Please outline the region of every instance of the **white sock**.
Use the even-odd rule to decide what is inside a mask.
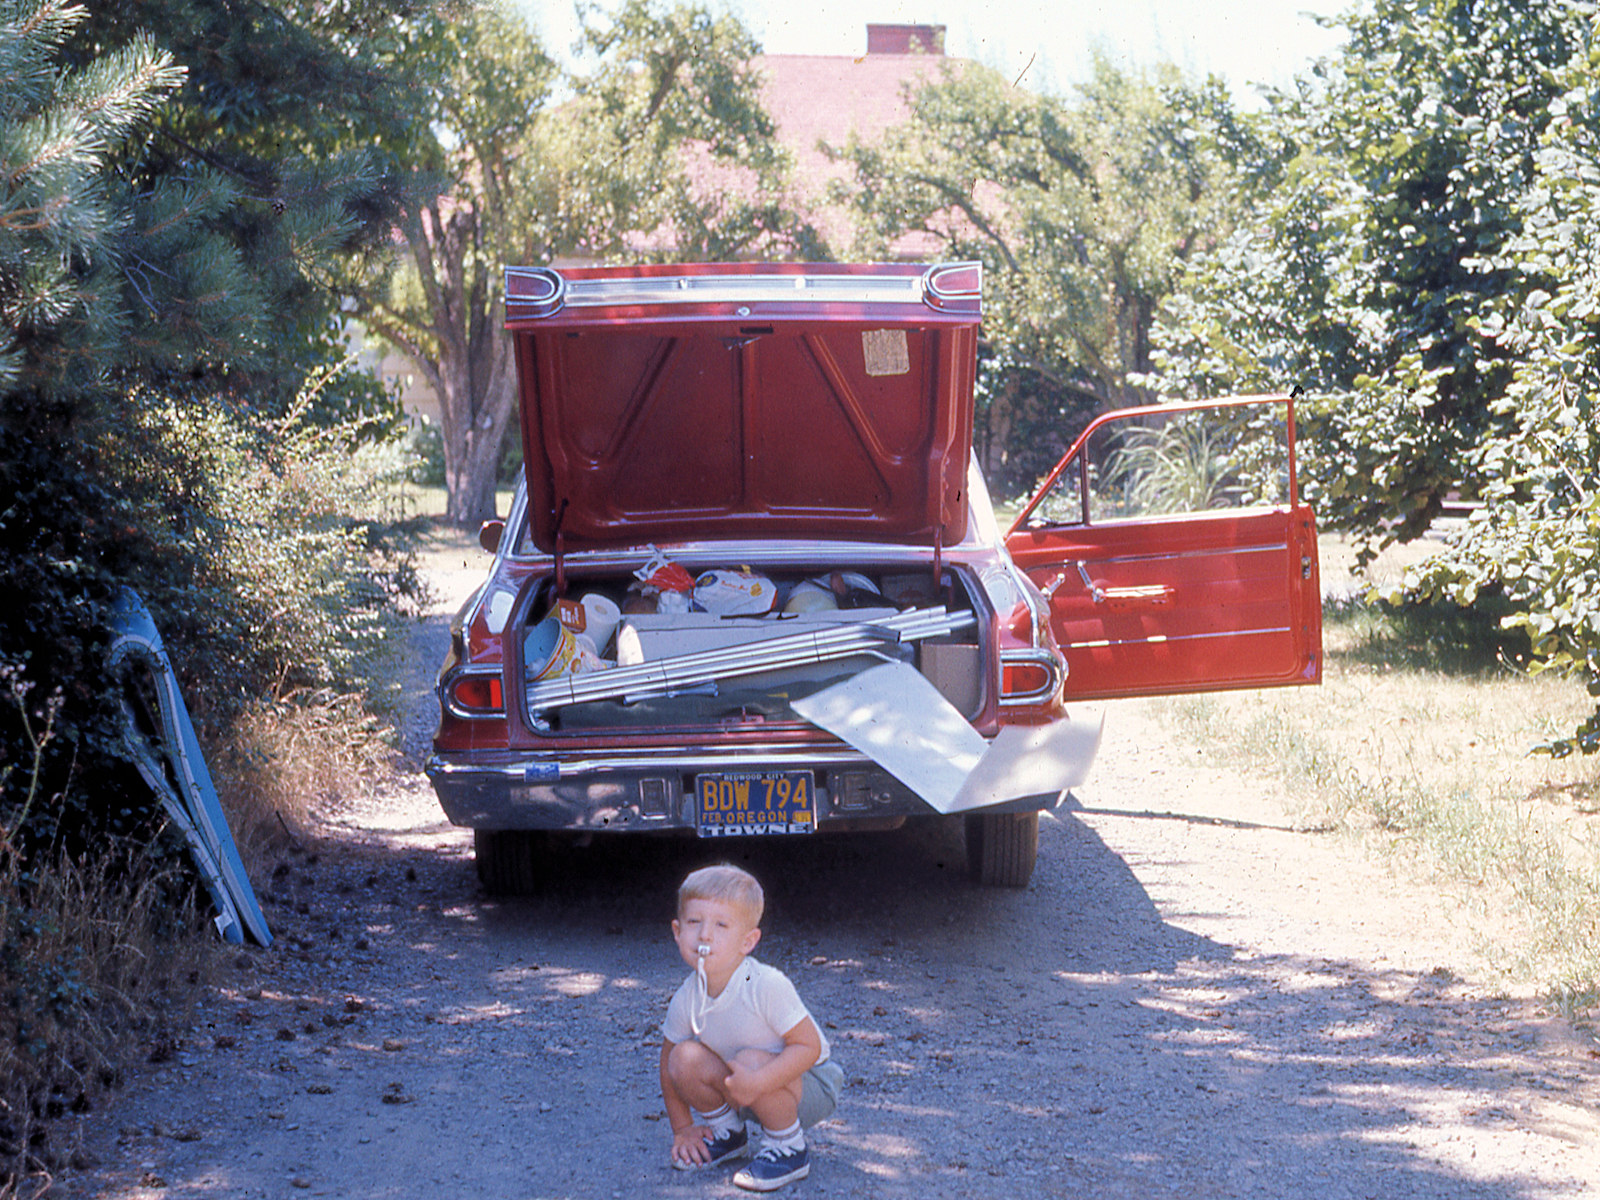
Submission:
[[[806,1146],[806,1139],[800,1123],[797,1119],[788,1129],[774,1131],[763,1126],[762,1130],[764,1143],[784,1152],[792,1152],[804,1150]]]
[[[710,1112],[703,1113],[691,1108],[691,1113],[696,1119],[696,1123],[711,1127],[715,1135],[720,1136],[730,1133],[740,1128],[743,1124],[736,1111],[725,1103],[717,1109]]]

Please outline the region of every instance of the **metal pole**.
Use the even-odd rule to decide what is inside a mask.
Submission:
[[[949,614],[942,608],[918,609],[868,622],[794,634],[743,645],[664,658],[653,662],[532,682],[526,689],[527,705],[533,711],[618,697],[639,698],[728,678],[849,657],[893,644],[941,635],[974,625],[976,618],[971,612]]]

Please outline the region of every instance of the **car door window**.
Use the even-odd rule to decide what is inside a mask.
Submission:
[[[1283,504],[1289,494],[1287,428],[1283,406],[1266,406],[1154,411],[1097,426],[1030,512],[1027,525],[1031,528],[1176,516]]]

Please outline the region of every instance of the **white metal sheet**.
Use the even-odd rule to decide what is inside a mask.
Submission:
[[[1064,720],[1041,726],[1008,726],[989,744],[925,677],[906,663],[894,663],[866,670],[848,680],[791,703],[797,713],[873,759],[942,814],[969,811],[1033,795],[1058,792],[1082,784],[1097,751],[1103,726],[1103,713],[1089,719]]]
[[[894,663],[865,670],[848,680],[791,703],[793,710],[874,760],[940,812],[949,812],[969,774],[986,753],[987,742],[916,668],[903,663]]]
[[[967,778],[945,812],[960,812],[986,807],[1026,796],[1054,793],[1083,784],[1097,751],[1103,730],[1104,712],[1090,719],[1066,719],[1043,726],[1005,726]]]

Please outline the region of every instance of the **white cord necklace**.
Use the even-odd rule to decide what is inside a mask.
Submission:
[[[703,1030],[705,1013],[710,1006],[709,985],[706,968],[706,959],[710,951],[710,945],[701,942],[697,947],[696,978],[696,985],[691,998],[689,1016],[692,1033],[697,1039]]]

